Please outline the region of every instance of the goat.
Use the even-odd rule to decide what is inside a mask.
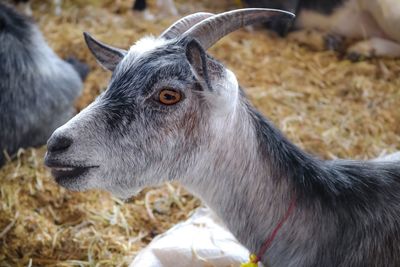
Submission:
[[[9,6],[0,3],[0,139],[0,167],[5,161],[4,151],[11,156],[20,148],[25,147],[36,146],[44,144],[54,130],[67,121],[75,114],[73,103],[82,90],[82,83],[80,73],[83,79],[88,69],[83,69],[79,74],[72,65],[60,59],[46,43],[36,24],[30,19],[19,13]],[[70,61],[81,68],[78,62]]]
[[[108,88],[91,104],[67,123],[56,130],[48,141],[45,162],[60,185],[72,190],[103,189],[125,199],[139,192],[142,188],[168,181],[176,180],[202,199],[222,220],[239,241],[251,251],[256,252],[287,211],[294,198],[297,204],[268,250],[261,258],[262,262],[271,266],[297,267],[376,266],[400,266],[400,162],[384,162],[341,160],[325,161],[310,155],[293,144],[249,103],[234,74],[220,62],[207,54],[206,50],[225,35],[243,26],[274,19],[291,20],[291,13],[267,9],[240,9],[219,14],[197,13],[179,20],[158,37],[146,37],[140,40],[127,51],[104,44],[85,33],[87,45],[98,61],[113,73]]]
[[[342,50],[344,46],[342,37],[360,40],[346,49],[348,57],[355,60],[377,56],[400,57],[400,32],[397,27],[400,23],[400,2],[395,0],[283,0],[243,0],[247,5],[253,7],[260,7],[277,8],[297,13],[297,18],[292,28],[299,30],[289,34],[289,38],[319,50],[326,48],[338,50]],[[269,27],[282,35],[288,32],[288,25],[283,25],[277,21],[272,21]],[[322,31],[323,35],[313,30]]]

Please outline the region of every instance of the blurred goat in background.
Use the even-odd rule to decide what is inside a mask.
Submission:
[[[35,23],[29,18],[19,13],[11,7],[0,2],[0,141],[0,166],[5,163],[6,155],[14,155],[19,148],[42,145],[54,130],[73,116],[75,112],[73,104],[82,89],[82,80],[87,75],[88,67],[74,59],[70,59],[69,63],[59,58],[47,44]]]
[[[293,12],[297,15],[295,22],[290,29],[285,25],[278,21],[271,22],[268,27],[282,35],[286,35],[289,30],[297,30],[289,34],[289,38],[298,41],[311,47],[317,50],[321,50],[326,48],[330,49],[339,50],[344,49],[343,37],[359,40],[345,49],[347,54],[350,59],[357,60],[361,58],[377,56],[400,57],[400,32],[398,28],[400,24],[400,1],[396,0],[244,0],[245,4],[250,7],[260,7],[281,9]]]
[[[177,16],[178,12],[176,8],[173,0],[157,0],[156,3],[157,8],[159,9],[162,16],[170,15],[171,16]],[[133,4],[132,9],[135,11],[143,12],[143,15],[146,20],[153,20],[155,19],[154,15],[149,12],[147,0],[135,0]]]

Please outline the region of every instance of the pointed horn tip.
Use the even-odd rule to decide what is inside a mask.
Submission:
[[[296,16],[295,14],[289,11],[284,10],[280,9],[266,8],[247,8],[245,9],[241,9],[244,10],[263,11],[267,12],[271,12],[276,13],[276,15],[286,16],[290,19],[294,19]]]
[[[280,16],[284,18],[290,19],[294,19],[296,16],[295,14],[289,11],[279,9],[267,8],[245,8],[241,9],[238,9],[225,12],[223,13],[236,13],[247,12],[264,12],[268,15],[276,16]]]
[[[288,19],[295,19],[296,17],[297,16],[293,13],[292,12],[283,10],[275,9],[274,11],[280,12],[282,15],[287,16]]]

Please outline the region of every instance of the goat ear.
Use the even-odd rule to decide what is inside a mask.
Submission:
[[[205,85],[211,90],[212,90],[209,78],[208,69],[207,64],[208,66],[208,59],[205,51],[197,41],[193,39],[193,40],[189,41],[186,46],[186,56],[196,76],[200,81],[204,85]]]
[[[113,72],[115,68],[122,59],[126,54],[127,52],[124,50],[112,47],[94,39],[91,35],[86,32],[84,32],[84,37],[87,45],[89,49],[95,57],[100,64],[105,68]]]

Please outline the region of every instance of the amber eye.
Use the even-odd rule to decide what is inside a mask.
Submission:
[[[159,100],[162,104],[167,105],[172,105],[178,103],[181,99],[181,93],[170,89],[163,89],[162,91],[161,89],[159,96]]]

